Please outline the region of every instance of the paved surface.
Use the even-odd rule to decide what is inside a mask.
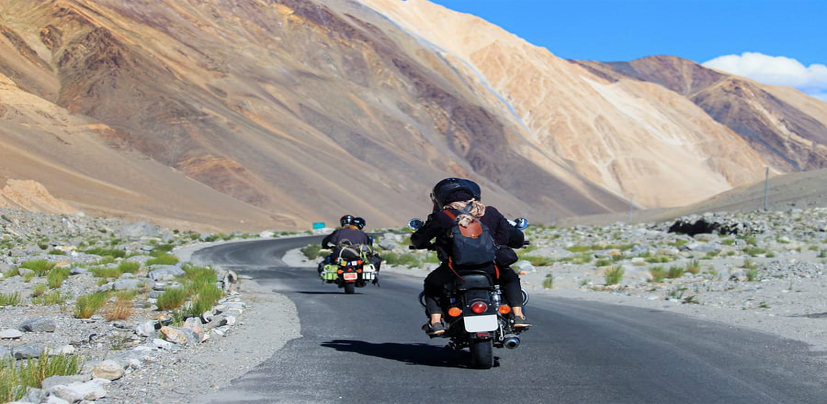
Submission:
[[[321,283],[312,268],[287,268],[278,258],[287,250],[308,244],[308,239],[258,241],[218,246],[196,252],[197,258],[235,269],[293,300],[298,309],[303,337],[292,341],[253,370],[210,398],[215,403],[414,403],[423,402],[634,403],[827,403],[827,386],[819,359],[802,343],[653,310],[534,296],[527,311],[536,328],[524,334],[523,345],[515,350],[495,349],[496,366],[489,370],[467,369],[468,351],[453,352],[442,348],[446,340],[429,340],[419,328],[426,319],[417,301],[421,280],[397,274],[382,274],[380,287],[358,288],[355,295],[346,295],[334,285]]]

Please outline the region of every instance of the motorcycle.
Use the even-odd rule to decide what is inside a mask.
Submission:
[[[502,290],[484,270],[457,271],[459,276],[452,284],[446,285],[445,292],[440,301],[447,329],[444,334],[437,336],[451,339],[446,348],[454,350],[469,348],[471,356],[471,367],[481,369],[490,369],[494,363],[493,348],[517,349],[521,343],[520,334],[528,329],[514,327],[514,317],[510,307],[503,299]],[[407,226],[413,231],[418,229],[425,223],[420,219],[411,219]],[[520,218],[510,223],[522,231],[528,224],[526,219]],[[522,289],[523,307],[528,303],[528,293]],[[424,291],[419,296],[420,304],[425,307]]]
[[[343,288],[346,294],[354,294],[356,287],[365,287],[369,282],[378,285],[378,276],[376,268],[367,253],[360,249],[356,254],[343,254],[338,258],[323,266],[320,276],[323,282],[328,283],[335,283],[339,288]]]

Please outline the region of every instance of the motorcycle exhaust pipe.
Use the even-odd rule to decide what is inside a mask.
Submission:
[[[515,349],[519,347],[520,343],[521,342],[519,337],[515,335],[507,335],[504,342],[504,346],[509,349]]]

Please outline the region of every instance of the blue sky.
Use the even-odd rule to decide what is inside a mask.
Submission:
[[[790,85],[817,97],[827,100],[827,30],[827,0],[430,0],[454,10],[474,14],[564,58],[605,61],[627,61],[650,55],[664,54],[682,57],[720,69],[771,84]]]

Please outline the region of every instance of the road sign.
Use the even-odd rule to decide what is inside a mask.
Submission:
[[[315,222],[312,224],[312,228],[315,230],[322,229],[325,227],[325,223],[323,222]]]

